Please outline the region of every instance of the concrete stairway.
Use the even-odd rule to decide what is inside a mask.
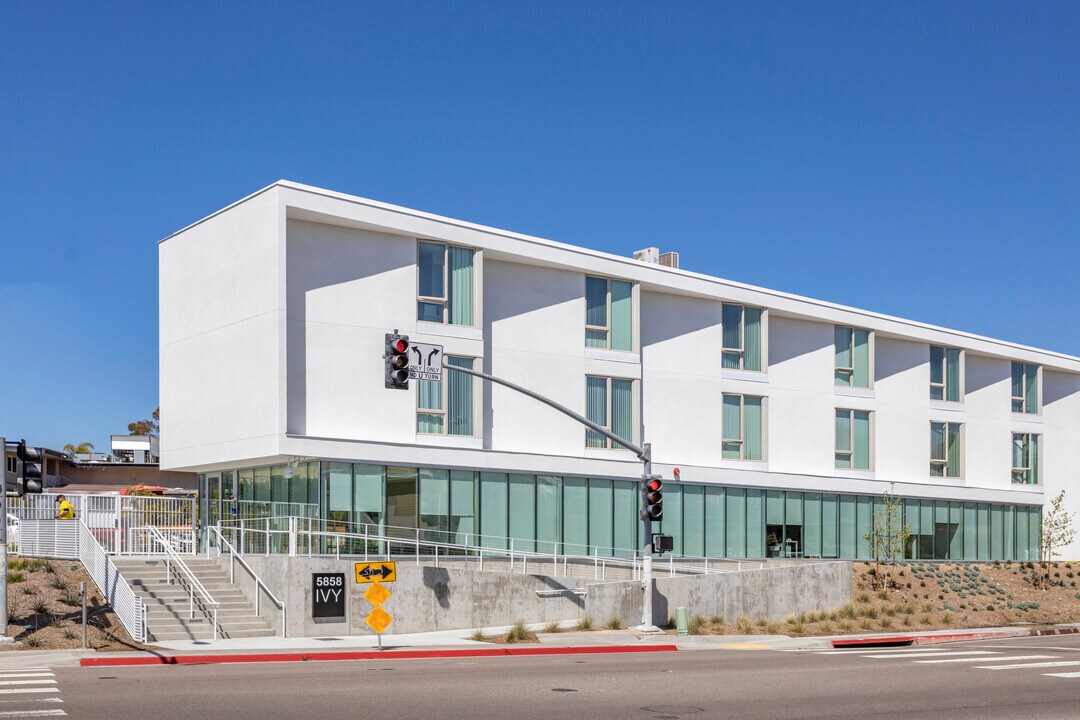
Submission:
[[[208,641],[214,636],[208,614],[201,611],[197,592],[194,618],[189,617],[189,594],[186,585],[174,577],[173,583],[168,584],[166,565],[163,559],[148,559],[144,557],[113,557],[114,563],[137,595],[141,597],[146,607],[149,641],[193,640]],[[211,596],[220,603],[218,611],[219,638],[234,638],[274,636],[275,630],[269,623],[257,617],[253,605],[238,587],[229,582],[228,575],[213,559],[185,557],[184,562]]]

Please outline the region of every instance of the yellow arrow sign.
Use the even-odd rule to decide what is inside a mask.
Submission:
[[[392,621],[394,619],[389,614],[380,607],[376,607],[365,619],[366,623],[377,633],[381,634]]]
[[[391,594],[387,588],[378,582],[374,582],[368,590],[364,593],[363,597],[373,604],[374,606],[378,607],[384,604]]]
[[[377,562],[365,562],[355,563],[355,567],[356,583],[388,582],[392,582],[396,580],[396,563],[393,561],[381,561]]]

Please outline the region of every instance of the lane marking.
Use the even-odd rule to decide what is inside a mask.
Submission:
[[[54,673],[50,672],[28,672],[24,673],[0,673],[0,679],[5,678],[36,677],[55,677]]]
[[[877,654],[861,655],[864,657],[882,659],[899,659],[919,657],[938,657],[968,655],[996,655],[1001,653],[997,651],[992,651],[979,650],[975,651],[937,652],[912,652],[904,654]]]
[[[0,711],[0,717],[33,717],[56,716],[66,716],[67,714],[64,710],[58,709],[44,709],[42,710],[28,710],[6,711]]]
[[[1002,670],[1030,668],[1054,667],[1073,666],[1080,665],[1080,661],[1063,661],[1061,662],[1027,663],[1004,665],[980,666],[979,669]]]
[[[1070,672],[1066,673],[1044,673],[1043,676],[1051,677],[1068,678],[1076,678],[1080,677],[1080,672]]]
[[[735,644],[725,644],[721,647],[732,649],[761,649],[768,648],[768,645],[752,643],[739,643]]]
[[[18,680],[0,681],[0,686],[21,685],[46,684],[56,684],[56,679],[31,679],[29,680]]]
[[[983,657],[970,657],[966,658],[954,658],[943,660],[917,660],[912,662],[918,663],[927,664],[953,663],[976,662],[983,662],[987,659]],[[994,660],[1007,661],[1038,659],[1050,659],[1058,657],[1050,655],[1028,655],[1026,656],[1019,656],[995,658]]]
[[[0,703],[63,703],[64,701],[58,697],[50,697],[46,698],[24,698],[4,699],[0,699]]]
[[[55,687],[50,687],[46,688],[6,688],[0,689],[0,694],[11,694],[34,693],[38,693],[59,692],[59,689]]]

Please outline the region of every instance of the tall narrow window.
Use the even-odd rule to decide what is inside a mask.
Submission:
[[[722,428],[722,457],[728,459],[763,460],[763,437],[762,404],[763,398],[733,394],[724,394],[723,399]]]
[[[934,400],[941,400],[953,402],[960,402],[960,375],[961,353],[958,348],[950,348],[935,346],[930,346],[930,398]]]
[[[632,396],[633,380],[588,376],[586,387],[586,416],[590,420],[629,442],[633,442],[633,405]],[[586,447],[597,448],[622,447],[595,431],[586,429]]]
[[[1012,482],[1019,484],[1039,484],[1039,435],[1026,433],[1013,433],[1013,439]]]
[[[633,321],[632,298],[632,283],[593,277],[586,277],[586,347],[628,351],[632,350],[632,329]]]
[[[474,250],[440,243],[418,242],[418,320],[446,324],[472,326],[474,322]]]
[[[870,437],[871,433],[870,412],[853,410],[837,410],[835,417],[835,431],[836,435],[835,450],[835,464],[836,468],[864,470],[870,470]]]
[[[961,477],[962,469],[962,442],[961,425],[957,423],[943,423],[931,422],[931,444],[930,475],[934,477]]]
[[[762,333],[761,324],[762,311],[758,308],[746,307],[740,305],[722,304],[722,333],[723,337],[722,360],[722,368],[761,371],[761,359],[762,355],[761,344]]]
[[[1018,413],[1037,414],[1039,410],[1038,365],[1012,362],[1012,411]]]
[[[474,400],[472,376],[451,370],[445,366],[473,368],[475,362],[470,358],[444,356],[443,381],[417,380],[417,432],[423,434],[435,434],[465,436],[474,436]]]
[[[835,385],[840,386],[869,388],[870,366],[870,331],[845,327],[835,327],[834,332],[835,356]]]

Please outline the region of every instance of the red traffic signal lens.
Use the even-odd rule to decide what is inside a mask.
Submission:
[[[404,353],[408,350],[409,344],[406,340],[400,338],[393,342],[393,347],[396,352],[400,353]]]
[[[646,486],[647,490],[651,492],[656,492],[661,490],[663,484],[660,479],[653,478],[647,481]]]

